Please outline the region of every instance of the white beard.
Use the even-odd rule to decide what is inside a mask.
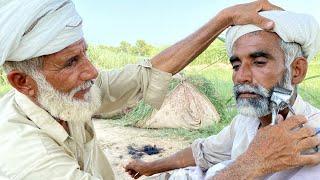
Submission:
[[[62,120],[75,123],[80,122],[85,122],[89,121],[99,108],[101,105],[101,92],[99,88],[94,84],[90,81],[89,81],[78,87],[74,89],[68,94],[62,93],[55,89],[45,78],[40,72],[33,73],[33,79],[37,82],[38,88],[39,93],[37,99],[39,104],[46,110],[54,117]],[[86,93],[83,100],[78,100],[74,98],[75,93],[82,90],[87,88],[91,86],[90,91]]]

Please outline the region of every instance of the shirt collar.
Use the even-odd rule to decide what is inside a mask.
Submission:
[[[296,99],[295,100],[293,105],[292,106],[293,111],[294,109],[294,113],[298,115],[298,114],[301,115],[305,115],[305,112],[304,111],[306,106],[305,103],[300,95],[297,95]],[[290,110],[287,116],[287,118],[294,115],[292,113]]]
[[[65,130],[49,113],[37,105],[28,98],[28,97],[21,93],[16,90],[15,91],[15,98],[16,102],[27,116],[29,118],[42,130],[45,132],[54,139],[61,144],[67,139],[69,135],[68,134]]]

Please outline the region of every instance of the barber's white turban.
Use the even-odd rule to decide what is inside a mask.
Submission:
[[[320,30],[318,22],[311,16],[306,14],[301,14],[285,11],[266,11],[258,13],[261,15],[275,22],[275,26],[273,30],[276,33],[280,36],[280,38],[286,42],[294,42],[300,44],[302,48],[304,54],[310,62],[319,51],[320,47]],[[226,44],[229,57],[232,54],[232,50],[233,46],[237,39],[246,34],[252,32],[257,31],[262,29],[254,25],[238,25],[236,26],[230,27],[226,34]]]
[[[83,37],[82,28],[82,20],[76,11],[73,3],[69,0],[0,0],[0,66],[6,61],[21,61],[40,56],[54,53],[59,51],[79,40]]]

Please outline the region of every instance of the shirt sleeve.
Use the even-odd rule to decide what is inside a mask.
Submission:
[[[154,68],[149,60],[145,60],[137,64],[126,65],[123,70],[101,71],[97,79],[96,83],[102,91],[102,105],[98,113],[108,113],[112,114],[133,106],[142,99],[147,103],[151,105],[156,108],[160,108],[167,92],[168,88],[172,75],[169,73],[158,70]]]
[[[231,153],[234,137],[234,121],[236,120],[233,120],[230,125],[227,126],[221,131],[216,135],[211,136],[207,138],[202,139],[198,139],[193,142],[191,146],[194,159],[195,159],[196,165],[200,167],[201,169],[205,171],[214,165],[223,161],[230,160],[231,158]]]

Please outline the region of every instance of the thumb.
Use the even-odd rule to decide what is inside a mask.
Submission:
[[[259,15],[258,16],[258,17],[252,19],[256,19],[254,23],[255,23],[255,25],[263,29],[264,30],[271,31],[274,27],[274,22],[271,20],[267,18],[263,17]]]

